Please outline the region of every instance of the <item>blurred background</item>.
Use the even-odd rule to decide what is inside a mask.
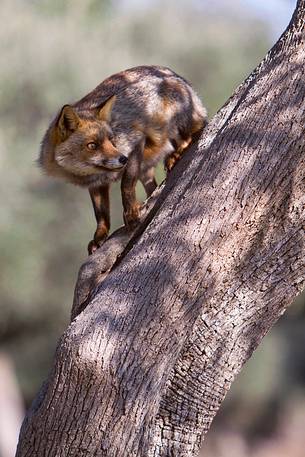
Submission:
[[[96,227],[87,191],[46,178],[35,165],[42,136],[52,117],[63,104],[76,101],[92,89],[106,77],[123,69],[142,64],[159,64],[168,66],[188,79],[202,97],[211,117],[224,103],[234,90],[260,61],[288,24],[295,5],[295,1],[285,0],[174,0],[1,0],[0,5],[0,140],[1,192],[0,247],[1,253],[0,296],[0,457],[13,457],[17,432],[22,416],[48,373],[58,338],[68,324],[77,272],[86,255],[86,247]],[[204,455],[210,457],[250,456],[257,457],[305,457],[305,312],[304,299],[299,298],[265,339],[234,384],[203,447]],[[112,230],[121,224],[121,206],[118,186],[114,186],[112,194]],[[159,168],[159,181],[163,180],[163,170]]]

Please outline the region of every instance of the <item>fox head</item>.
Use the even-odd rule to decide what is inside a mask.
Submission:
[[[113,141],[113,135],[110,125],[112,108],[115,101],[115,96],[113,96],[99,109],[94,114],[84,115],[77,113],[76,109],[70,105],[64,105],[51,128],[49,131],[48,139],[52,144],[54,148],[53,159],[56,164],[66,172],[70,173],[75,176],[83,177],[92,175],[96,175],[104,171],[120,171],[126,164],[128,159],[117,150]],[[44,161],[42,157],[41,164],[49,174],[57,174],[55,169],[45,166]],[[42,155],[43,154],[44,141],[42,147]]]

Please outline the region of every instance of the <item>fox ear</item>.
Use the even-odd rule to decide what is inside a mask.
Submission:
[[[62,140],[65,140],[73,131],[77,130],[80,120],[77,114],[72,107],[73,106],[68,105],[64,105],[59,115],[58,119],[57,124]]]
[[[112,109],[116,99],[116,97],[115,95],[108,99],[107,102],[102,106],[103,107],[99,109],[98,116],[99,119],[108,123],[111,121],[111,117]]]

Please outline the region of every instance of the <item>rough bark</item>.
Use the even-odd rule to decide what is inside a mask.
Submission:
[[[23,424],[17,456],[81,457],[90,456],[124,457],[197,456],[200,443],[234,378],[262,338],[304,286],[305,278],[304,218],[305,214],[304,187],[304,108],[305,88],[304,65],[304,24],[305,2],[300,0],[289,28],[262,63],[236,92],[173,171],[152,208],[131,240],[122,230],[88,261],[81,270],[75,294],[73,317],[78,314],[60,340],[52,371]]]

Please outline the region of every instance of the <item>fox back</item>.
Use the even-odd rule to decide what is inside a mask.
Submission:
[[[128,157],[138,142],[144,139],[144,146],[142,168],[149,168],[168,155],[185,142],[197,131],[204,126],[207,118],[206,111],[198,97],[188,82],[168,68],[155,66],[141,66],[121,72],[108,78],[87,95],[76,103],[64,107],[51,124],[42,142],[39,163],[48,174],[61,177],[74,183],[88,187],[120,179],[123,167],[107,166],[108,157],[114,165],[122,155]],[[87,149],[89,144],[98,146],[93,154],[93,149]]]

